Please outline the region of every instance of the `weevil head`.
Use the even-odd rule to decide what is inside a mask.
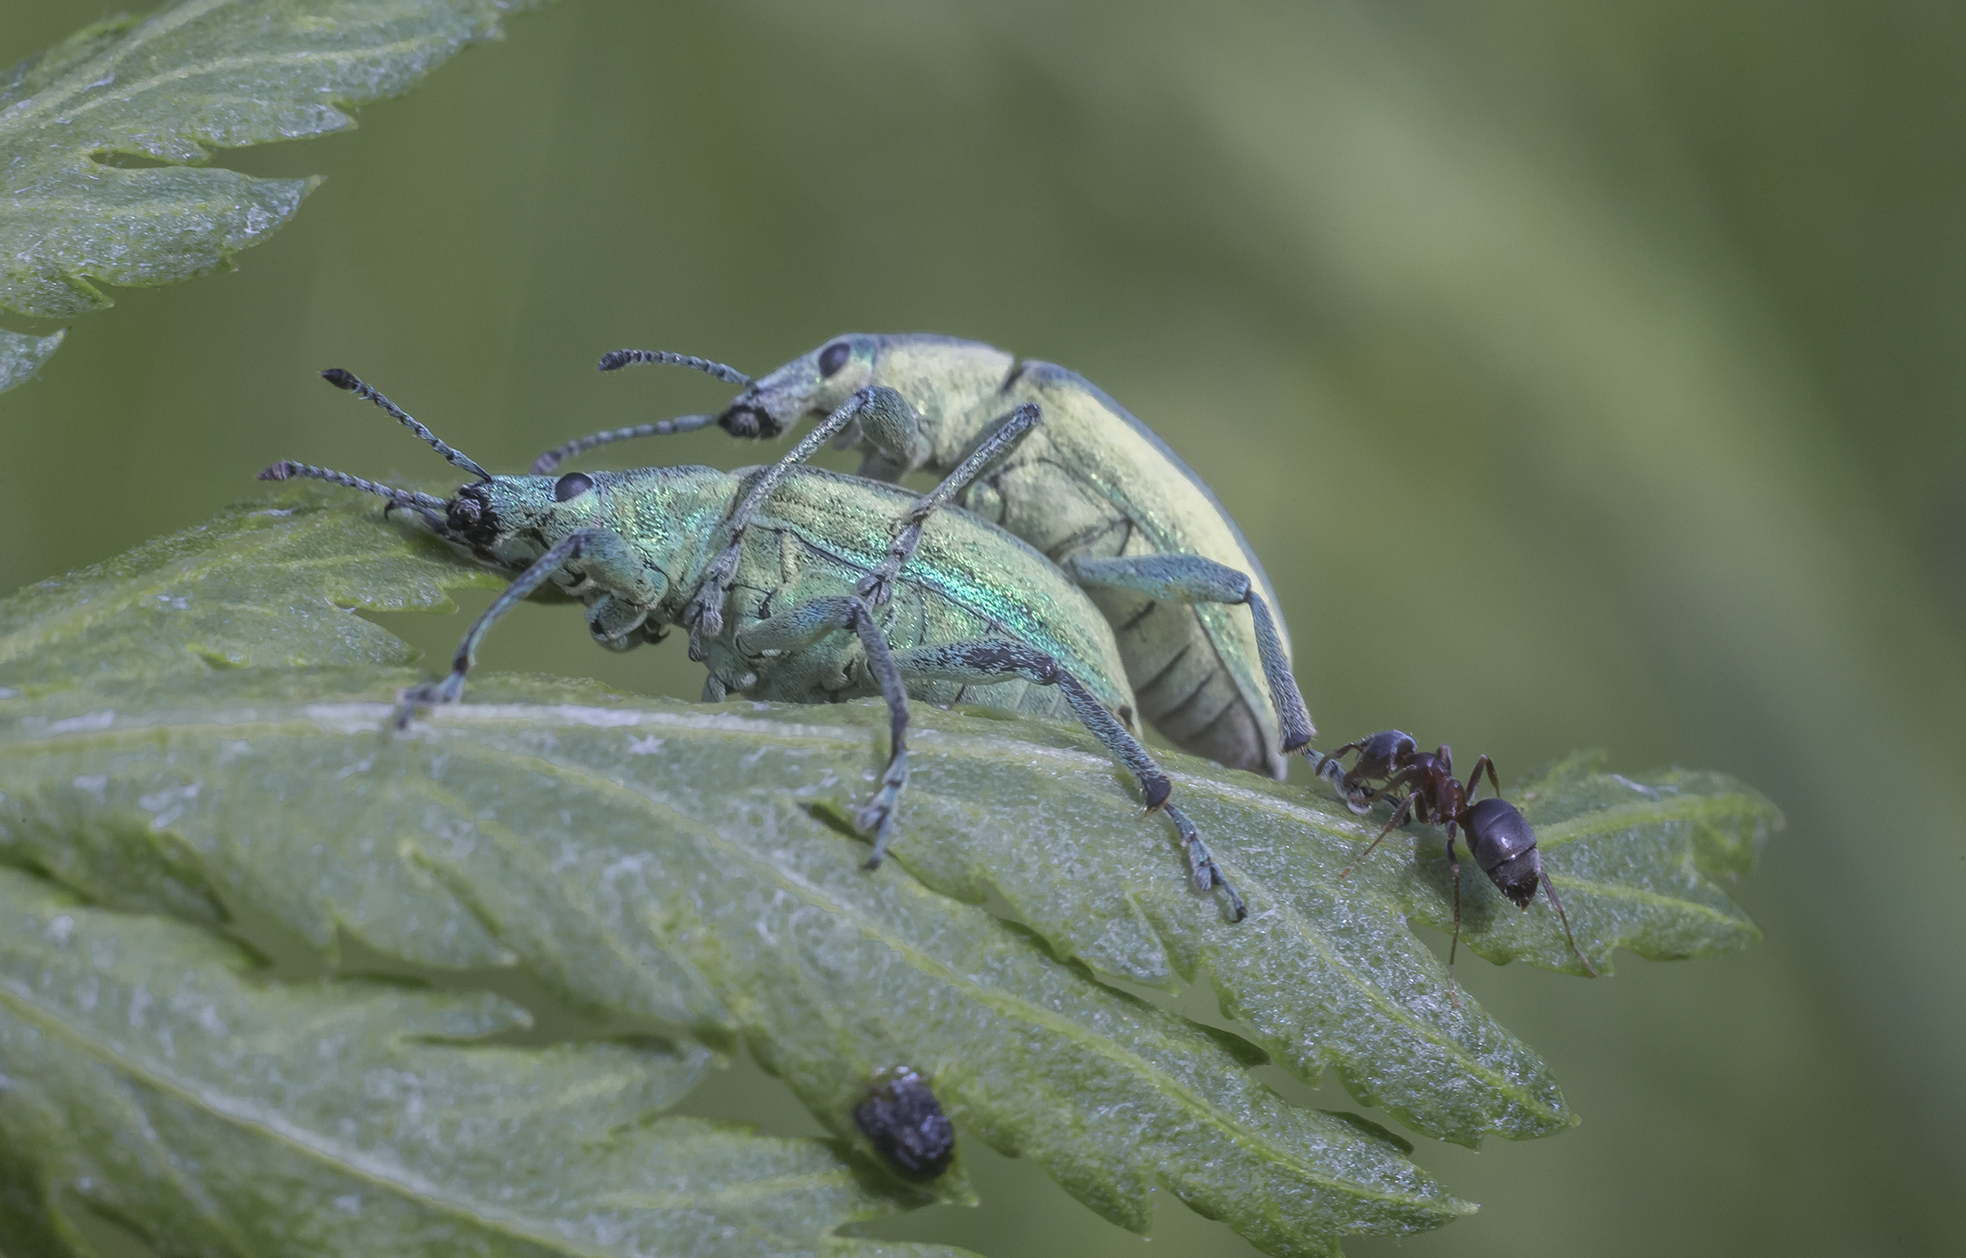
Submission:
[[[735,437],[775,438],[809,415],[825,416],[844,404],[854,391],[871,381],[881,338],[870,334],[848,334],[831,339],[814,350],[753,381],[718,417],[718,424]]]
[[[443,441],[350,372],[334,368],[321,374],[336,387],[363,396],[405,425],[451,463],[477,475],[449,498],[398,488],[331,469],[281,459],[259,473],[259,480],[314,479],[382,497],[390,502],[386,513],[409,512],[431,532],[482,564],[517,573],[557,543],[584,529],[601,529],[635,541],[653,569],[676,557],[678,542],[703,536],[729,511],[729,476],[706,468],[647,469],[638,473],[572,472],[562,475],[497,476]],[[682,518],[669,518],[680,507]]]
[[[440,536],[485,564],[509,569],[520,568],[571,533],[596,524],[603,505],[595,489],[600,474],[574,472],[559,476],[499,476],[462,486],[446,503]]]

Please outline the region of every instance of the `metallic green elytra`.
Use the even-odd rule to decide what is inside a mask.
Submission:
[[[700,466],[516,477],[493,475],[450,447],[354,376],[336,370],[329,381],[378,403],[477,480],[447,499],[392,488],[328,469],[282,461],[261,472],[261,479],[313,478],[381,495],[474,561],[513,576],[512,583],[465,634],[446,678],[405,692],[396,721],[404,729],[420,707],[458,701],[480,640],[502,614],[549,581],[585,604],[589,632],[603,645],[621,651],[656,639],[666,625],[683,624],[702,634],[706,701],[732,696],[805,703],[883,696],[891,715],[891,756],[879,787],[855,819],[875,840],[870,866],[880,863],[907,779],[909,700],[975,704],[1079,720],[1136,776],[1150,810],[1165,811],[1185,844],[1196,891],[1223,888],[1232,917],[1244,909],[1188,818],[1168,801],[1172,784],[1131,732],[1136,704],[1110,628],[1080,588],[1027,544],[980,518],[935,509],[992,456],[986,448],[927,496],[853,476],[781,466],[726,472]],[[992,438],[1007,447],[1037,422],[1036,408],[1022,408]]]
[[[1084,587],[1114,630],[1143,717],[1179,747],[1232,766],[1284,777],[1286,755],[1307,749],[1315,731],[1291,673],[1288,632],[1274,614],[1276,595],[1255,554],[1215,495],[1157,435],[1095,385],[1062,367],[1016,357],[986,344],[943,336],[851,334],[839,337],[755,380],[708,360],[650,351],[619,351],[602,358],[603,371],[640,361],[688,365],[746,387],[723,411],[596,434],[548,451],[532,470],[549,472],[568,456],[609,442],[718,424],[737,437],[775,438],[808,417],[828,417],[840,440],[863,451],[862,475],[890,481],[918,468],[945,475],[969,453],[992,419],[1023,403],[1041,407],[1043,425],[954,498],[957,503],[1030,543]]]

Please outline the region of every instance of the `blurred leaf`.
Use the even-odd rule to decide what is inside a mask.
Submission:
[[[0,392],[24,381],[33,375],[61,343],[66,330],[58,331],[46,337],[35,337],[9,332],[0,328]]]
[[[66,1191],[141,1235],[162,1253],[417,1255],[447,1251],[510,1255],[761,1255],[798,1251],[840,1255],[955,1253],[833,1237],[835,1225],[893,1213],[911,1198],[848,1165],[822,1141],[766,1138],[700,1118],[656,1118],[694,1085],[708,1056],[703,1050],[610,1042],[523,1049],[483,1042],[529,1022],[523,1010],[489,994],[439,994],[344,981],[287,985],[256,980],[240,950],[194,928],[83,907],[26,874],[0,870],[0,1231],[33,1255],[93,1255],[62,1213]]]
[[[25,680],[71,654],[92,682],[0,704],[0,858],[49,872],[100,902],[211,921],[247,905],[331,952],[340,931],[385,954],[437,970],[521,964],[576,1000],[722,1042],[741,1034],[826,1125],[851,1137],[850,1110],[874,1071],[905,1063],[929,1076],[960,1128],[1034,1160],[1108,1218],[1144,1228],[1155,1182],[1275,1252],[1332,1252],[1339,1235],[1436,1227],[1461,1212],[1386,1140],[1347,1121],[1286,1105],[1246,1074],[1262,1052],[1109,989],[1071,962],[1154,986],[1204,972],[1245,1034],[1308,1083],[1331,1065],[1352,1093],[1426,1132],[1461,1141],[1546,1134],[1574,1123],[1543,1063],[1469,999],[1451,1003],[1442,966],[1407,923],[1452,921],[1445,863],[1432,827],[1416,827],[1404,862],[1398,835],[1343,882],[1336,875],[1378,828],[1316,793],[1173,756],[1178,791],[1253,909],[1239,926],[1189,894],[1165,823],[1141,818],[1108,756],[1081,730],[1044,721],[918,708],[912,780],[893,852],[920,880],[859,869],[864,849],[837,819],[879,769],[887,720],[877,702],[824,707],[609,702],[587,686],[482,676],[471,697],[401,739],[388,733],[389,695],[414,675],[372,667],[403,654],[388,636],[342,638],[343,605],[432,606],[468,575],[363,502],[294,488],[281,508],[238,507],[203,527],[0,604],[0,675]],[[1774,824],[1766,802],[1724,781],[1681,774],[1643,792],[1577,763],[1525,794],[1586,951],[1600,962],[1619,942],[1656,956],[1740,946],[1753,929],[1706,877],[1752,853],[1742,829]],[[1500,895],[1476,876],[1463,886],[1468,942],[1490,955],[1576,968],[1552,913],[1499,911]],[[221,633],[253,662],[271,623],[253,587],[269,590],[285,657],[340,668],[221,668],[191,644]],[[1034,934],[933,892],[976,903],[994,895]]]
[[[91,280],[126,286],[166,285],[226,266],[233,251],[257,243],[286,222],[317,180],[260,179],[225,170],[185,168],[208,162],[213,149],[308,137],[355,125],[344,107],[402,92],[467,43],[499,36],[502,13],[524,5],[513,0],[182,0],[145,19],[119,17],[96,23],[0,78],[0,309],[47,318],[70,318],[112,304]],[[0,389],[18,382],[19,374],[0,371]],[[44,360],[54,346],[43,340],[39,353]]]

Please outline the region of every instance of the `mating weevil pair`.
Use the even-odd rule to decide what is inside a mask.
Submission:
[[[1457,828],[1465,830],[1470,851],[1481,870],[1520,909],[1527,909],[1540,884],[1558,914],[1571,950],[1593,978],[1597,972],[1576,945],[1565,910],[1541,864],[1535,833],[1518,809],[1503,799],[1495,766],[1487,755],[1479,756],[1465,785],[1455,777],[1451,748],[1444,743],[1433,753],[1421,752],[1411,734],[1391,729],[1339,747],[1319,761],[1318,772],[1334,780],[1351,810],[1364,814],[1373,796],[1408,790],[1381,831],[1338,876],[1344,878],[1409,814],[1420,821],[1438,820],[1445,830],[1446,853],[1453,877],[1454,928],[1448,964],[1451,986],[1461,924],[1460,867],[1454,848]],[[1485,770],[1496,796],[1486,800],[1474,799]],[[1341,756],[1357,752],[1353,767],[1338,777]],[[1376,789],[1366,785],[1374,780],[1384,784]]]
[[[1078,586],[1024,542],[967,513],[936,510],[1038,421],[1037,407],[1021,404],[989,428],[936,489],[921,497],[891,485],[786,464],[731,473],[698,467],[511,477],[490,474],[349,373],[323,372],[330,382],[373,401],[476,480],[448,499],[393,488],[327,469],[283,460],[260,473],[263,479],[313,478],[380,495],[478,563],[512,574],[515,579],[466,633],[445,679],[407,690],[397,721],[403,726],[418,706],[456,701],[489,626],[549,580],[586,603],[589,632],[603,645],[622,650],[654,638],[665,624],[687,625],[708,667],[705,695],[822,703],[880,694],[891,712],[890,758],[878,788],[854,820],[874,837],[873,865],[881,859],[907,779],[909,700],[978,703],[1041,715],[1075,715],[1135,777],[1149,806],[1168,815],[1185,845],[1196,890],[1222,889],[1237,920],[1247,911],[1190,820],[1169,801],[1171,782],[1126,726],[1136,705],[1111,630]],[[865,415],[875,399],[860,391],[851,404]]]
[[[725,409],[594,434],[550,450],[534,461],[533,473],[549,473],[571,455],[618,441],[718,425],[738,438],[776,438],[808,417],[823,420],[785,462],[801,461],[832,437],[863,452],[860,476],[891,482],[916,469],[946,477],[957,469],[1004,410],[1025,404],[1042,408],[1043,425],[953,495],[953,502],[1029,543],[1084,589],[1111,625],[1142,717],[1178,747],[1228,766],[1284,776],[1286,755],[1306,751],[1316,731],[1291,672],[1290,642],[1262,565],[1218,499],[1159,437],[1091,382],[1053,364],[1021,359],[986,344],[943,335],[842,335],[756,380],[707,359],[655,351],[621,350],[601,359],[602,371],[642,362],[684,365],[744,387]]]

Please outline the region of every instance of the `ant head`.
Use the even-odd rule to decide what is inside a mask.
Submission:
[[[1384,767],[1388,771],[1405,765],[1417,751],[1417,743],[1408,733],[1395,729],[1376,733],[1363,740],[1360,749],[1361,763]],[[1371,776],[1388,776],[1390,772],[1374,772]]]
[[[880,337],[863,334],[849,334],[837,337],[751,383],[716,420],[733,436],[769,438],[778,436],[808,415],[825,416],[838,408],[871,378]]]

